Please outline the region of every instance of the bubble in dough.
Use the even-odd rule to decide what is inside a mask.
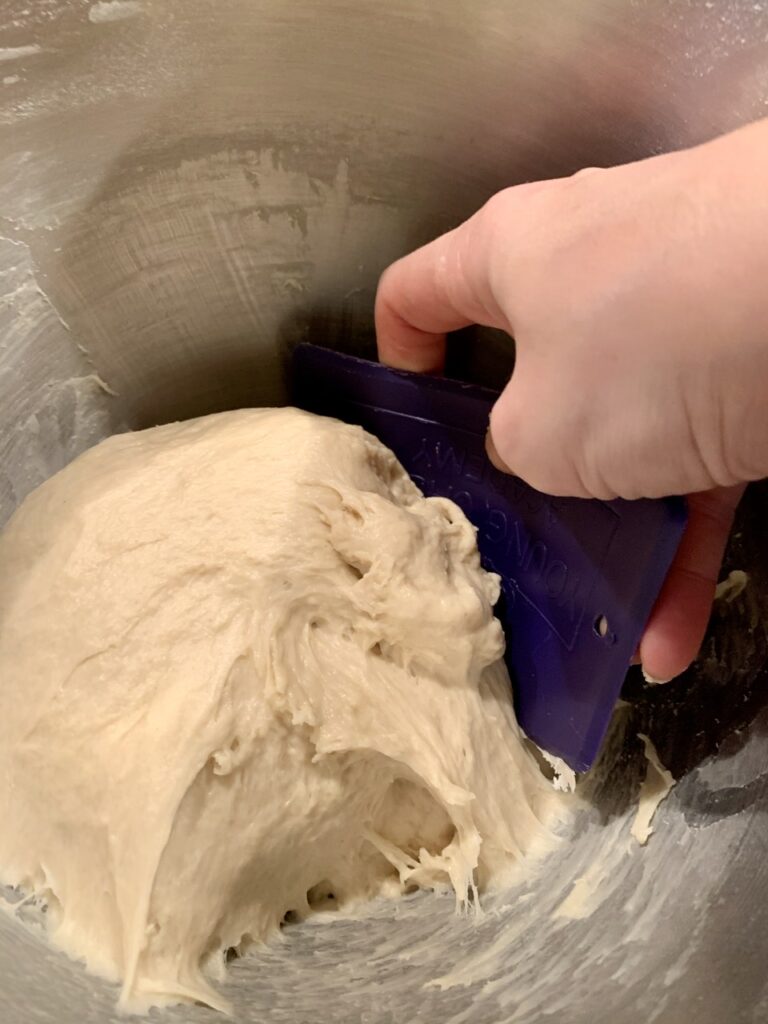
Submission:
[[[512,710],[500,626],[491,613],[499,580],[481,569],[472,526],[447,499],[424,498],[389,451],[359,428],[289,409],[239,411],[110,438],[72,463],[26,499],[0,538],[0,879],[48,899],[51,939],[95,971],[121,982],[125,1008],[194,1000],[227,1009],[213,982],[223,971],[226,950],[267,940],[285,918],[411,888],[452,886],[461,905],[548,843],[556,797],[524,747]]]

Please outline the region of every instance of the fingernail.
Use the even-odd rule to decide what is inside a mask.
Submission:
[[[510,474],[511,470],[502,460],[497,451],[492,438],[490,426],[485,434],[485,448],[489,460],[496,469],[503,473]]]
[[[657,678],[651,675],[643,668],[642,673],[645,680],[649,685],[663,685],[671,682],[673,677],[665,679]]]

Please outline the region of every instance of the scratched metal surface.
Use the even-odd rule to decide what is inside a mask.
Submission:
[[[0,7],[0,523],[34,485],[108,432],[238,405],[280,400],[283,353],[300,338],[320,336],[348,349],[371,347],[371,300],[379,272],[392,258],[460,219],[502,184],[633,158],[691,143],[768,112],[768,4],[747,0],[320,0],[6,0]],[[520,889],[488,902],[481,921],[456,920],[449,901],[426,897],[374,908],[366,918],[290,928],[263,953],[234,963],[227,987],[240,1022],[521,1022],[760,1024],[768,1019],[768,750],[766,488],[754,488],[729,552],[732,566],[750,571],[749,588],[732,603],[719,605],[700,665],[670,688],[651,690],[632,677],[604,760],[587,787],[590,809],[578,818],[565,850]],[[34,929],[0,914],[0,1019],[9,1024],[107,1024],[114,1021],[114,991],[46,947]],[[626,842],[643,761],[637,731],[651,732],[663,760],[681,780],[660,813],[657,831],[644,851]],[[497,380],[511,361],[504,339],[489,334],[459,355],[465,372],[481,380]],[[592,914],[572,921],[555,911],[593,862],[602,880]],[[197,1006],[155,1015],[159,1021],[214,1021],[215,1013]]]

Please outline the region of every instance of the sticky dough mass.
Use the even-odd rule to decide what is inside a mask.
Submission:
[[[363,430],[291,409],[239,411],[110,438],[71,464],[26,499],[0,540],[0,880],[47,897],[52,939],[95,971],[121,981],[124,1006],[193,1000],[227,1008],[209,981],[223,971],[224,951],[265,940],[289,911],[302,918],[315,909],[418,887],[452,886],[460,903],[503,878],[525,855],[546,846],[555,797],[524,746],[512,711],[501,629],[492,612],[499,580],[481,569],[473,528],[451,501],[423,497],[391,453]]]

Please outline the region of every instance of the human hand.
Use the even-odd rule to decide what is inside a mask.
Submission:
[[[521,186],[501,192],[465,224],[389,268],[380,283],[376,313],[380,355],[389,365],[438,372],[443,364],[446,332],[474,322],[507,330],[517,342],[516,371],[491,415],[491,458],[545,492],[607,499],[691,492],[689,530],[643,637],[640,654],[647,675],[664,680],[682,671],[697,653],[711,606],[718,569],[743,481],[768,475],[768,290],[768,207],[762,183],[768,171],[768,122],[763,122],[702,147],[608,170],[589,170],[572,178]]]

